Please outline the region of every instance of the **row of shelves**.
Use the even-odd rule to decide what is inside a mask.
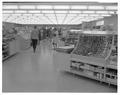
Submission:
[[[90,78],[101,81],[101,82],[105,82],[110,84],[117,85],[117,69],[105,68],[107,67],[102,66],[87,64],[82,62],[78,62],[74,61],[71,60],[70,65],[70,70],[69,68],[70,72],[80,75]]]
[[[11,40],[7,40],[3,42],[2,47],[2,56],[3,60],[7,59],[8,58],[19,51],[19,47],[18,44],[19,44],[16,38],[15,37],[13,41],[13,39]]]

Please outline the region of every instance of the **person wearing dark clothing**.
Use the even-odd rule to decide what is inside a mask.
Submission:
[[[31,33],[31,38],[33,49],[34,53],[35,53],[37,45],[39,38],[39,32],[36,26],[34,26],[34,28],[32,32]]]

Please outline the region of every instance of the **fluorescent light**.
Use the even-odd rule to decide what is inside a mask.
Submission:
[[[76,5],[78,6],[71,6],[71,9],[87,9],[87,6],[79,5],[80,6]]]
[[[52,6],[48,5],[41,5],[37,6],[37,9],[52,9]]]
[[[95,13],[95,11],[83,11],[83,13]]]
[[[88,9],[92,9],[97,10],[104,9],[104,7],[102,6],[89,6]]]
[[[67,11],[55,11],[55,13],[67,13]]]
[[[33,10],[35,11],[27,11],[30,13],[40,13],[40,11],[39,11]]]
[[[56,15],[58,19],[59,18],[64,18],[66,16],[64,15]]]
[[[19,8],[22,9],[35,9],[35,6],[31,5],[20,5]]]
[[[11,14],[14,16],[21,16],[21,14]]]
[[[53,9],[69,9],[69,6],[65,5],[67,6],[63,5],[58,5],[53,7],[55,8]]]
[[[56,16],[63,17],[67,14],[56,14]]]
[[[54,17],[56,15],[54,14],[44,14],[49,17]]]
[[[18,6],[14,5],[3,5],[3,9],[18,9]]]
[[[79,16],[88,16],[88,14],[79,14]]]
[[[110,14],[115,14],[115,11],[109,11]]]
[[[20,10],[16,10],[18,11],[15,11],[15,13],[27,13],[27,11]]]
[[[13,13],[13,11],[9,10],[11,11],[5,11],[4,9],[3,13]]]
[[[107,34],[107,32],[105,31],[82,31],[83,33],[88,34]]]
[[[110,16],[112,15],[104,14],[102,15],[100,16]]]
[[[81,13],[81,11],[69,11],[69,13]]]
[[[54,13],[54,11],[42,11],[42,13]]]
[[[106,6],[106,9],[109,10],[117,10],[117,6]]]
[[[32,16],[32,14],[24,14],[21,16],[28,17]]]
[[[88,16],[101,16],[98,14],[91,14]]]
[[[108,11],[96,11],[96,13],[108,13]]]
[[[43,14],[34,14],[34,16],[43,16]]]
[[[66,16],[71,17],[77,16],[77,14],[69,14]]]

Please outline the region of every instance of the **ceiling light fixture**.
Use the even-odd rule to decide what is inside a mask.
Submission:
[[[19,9],[35,9],[35,6],[31,5],[21,5],[20,4]]]
[[[78,5],[74,6],[71,6],[71,9],[87,9],[87,6],[81,5],[78,6]]]
[[[16,5],[3,5],[3,9],[18,9],[18,6]]]

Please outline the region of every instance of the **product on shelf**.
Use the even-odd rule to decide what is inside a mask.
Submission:
[[[2,34],[3,32],[2,38],[3,36],[2,43],[2,54],[3,60],[9,57],[10,55],[11,57],[10,47],[10,43],[16,39],[17,31],[15,30],[16,29],[11,27],[10,29],[5,29],[7,28],[3,26]]]
[[[91,35],[87,35],[85,34],[86,35],[82,34],[81,34],[79,38],[79,42],[77,47],[76,50],[75,49],[73,53],[78,55],[89,56],[101,57],[105,58],[106,57],[108,52],[109,52],[112,42],[112,35],[99,35],[101,36],[95,35],[93,35],[89,34]]]
[[[71,54],[70,64],[70,68],[75,68],[73,69],[67,70],[73,73],[93,79],[108,83],[110,84],[117,85],[117,61],[111,62],[114,60],[116,60],[117,56],[117,36],[116,36],[113,34],[89,34],[81,33],[79,36],[78,42],[76,46]]]
[[[72,45],[70,44],[75,45],[76,45],[76,44],[78,40],[79,32],[77,32],[74,30],[71,31],[73,32],[69,31],[68,31],[65,42],[65,45]]]
[[[113,45],[110,57],[111,62],[112,61],[117,62],[118,54],[117,56],[118,50],[117,49],[118,47],[117,42],[118,44],[117,39],[117,35],[114,35],[114,45]]]

